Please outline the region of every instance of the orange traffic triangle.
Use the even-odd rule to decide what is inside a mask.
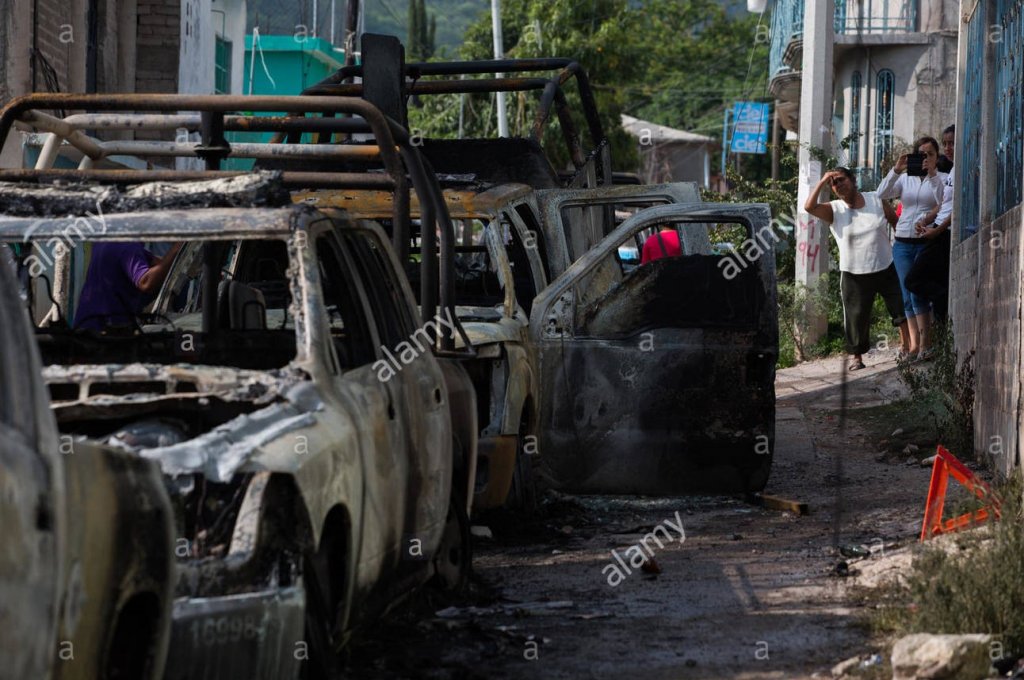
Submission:
[[[931,477],[921,533],[921,542],[937,534],[959,531],[975,523],[987,521],[992,516],[999,518],[999,503],[988,484],[979,478],[944,447],[938,446]],[[943,521],[943,507],[950,474],[951,476],[985,503],[987,507],[947,520]]]

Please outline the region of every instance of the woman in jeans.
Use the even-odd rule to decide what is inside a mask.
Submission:
[[[889,225],[897,220],[893,209],[874,192],[858,192],[854,174],[847,168],[838,168],[825,174],[810,194],[804,206],[806,212],[828,223],[839,248],[840,283],[847,350],[852,356],[849,370],[859,370],[865,367],[861,356],[869,349],[871,313],[876,295],[881,294],[894,325],[900,329],[901,338],[906,334],[907,321],[889,239]],[[840,199],[824,204],[818,204],[818,195],[829,185]]]
[[[896,224],[893,256],[901,287],[905,313],[909,321],[909,344],[903,348],[908,356],[922,359],[930,357],[930,304],[928,300],[909,291],[906,287],[906,277],[929,240],[917,233],[916,225],[923,224],[926,217],[942,203],[945,174],[937,171],[939,144],[933,137],[921,137],[914,145],[917,152],[924,155],[923,168],[926,173],[923,177],[905,175],[908,157],[905,153],[878,186],[877,193],[882,200],[898,198],[902,205],[902,211]]]

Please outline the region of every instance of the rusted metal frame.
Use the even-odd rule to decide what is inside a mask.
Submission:
[[[364,159],[377,157],[380,153],[378,147],[367,145],[353,145],[324,147],[299,144],[232,143],[229,157],[263,159],[288,157],[297,158],[334,160],[348,158]],[[194,143],[150,141],[115,140],[100,143],[99,155],[92,160],[101,160],[112,155],[152,156],[167,157],[197,157]]]
[[[538,78],[496,78],[491,79],[440,80],[428,81],[416,81],[408,84],[405,91],[409,95],[419,95],[505,92],[541,90],[550,80]],[[314,85],[303,91],[303,96],[334,96],[357,97],[362,96],[363,86],[360,82],[351,84],[340,84]]]
[[[132,114],[115,115],[104,121],[111,114],[81,114],[64,119],[59,119],[37,111],[28,111],[23,118],[34,128],[44,130],[57,137],[64,138],[94,161],[116,154],[183,157],[198,156],[196,144],[158,141],[117,140],[106,142],[99,141],[85,135],[79,130],[95,125],[107,129],[171,129],[200,126],[200,118],[195,116],[163,116],[142,114],[146,119],[141,125],[130,120]],[[338,157],[354,156],[358,157],[375,156],[380,153],[376,146],[315,147],[295,144],[284,147],[262,143],[236,143],[231,146],[231,157],[272,158],[283,156]],[[310,118],[295,119],[277,118],[282,121],[292,121],[287,127],[304,131],[311,127],[315,129],[330,129],[336,126],[330,124],[342,121],[334,119]],[[56,153],[53,143],[56,137],[50,136],[40,156],[40,162]],[[260,117],[235,116],[233,122],[237,124]],[[274,124],[239,128],[243,130],[264,127],[269,130],[275,129]],[[328,123],[324,125],[307,126],[302,121]],[[37,169],[46,169],[37,164]],[[361,127],[368,130],[364,122]]]
[[[567,99],[561,89],[552,82],[548,82],[545,88],[545,94],[552,90],[555,92],[553,98],[563,136],[574,167],[578,169],[586,163],[584,156],[579,133],[572,118]],[[550,112],[539,108],[534,121],[531,138],[539,144],[543,142],[543,132]]]
[[[436,313],[437,301],[454,316],[454,228],[442,192],[429,163],[412,143],[408,131],[394,121],[387,119],[392,126],[399,148],[420,202],[421,232],[421,310],[424,320],[432,320]],[[450,336],[440,338],[440,350],[451,354],[455,348],[454,337]],[[401,254],[400,262],[408,261],[409,244],[410,238],[407,230],[403,247],[395,251]],[[445,266],[439,267],[436,256],[435,228],[440,232],[440,260]],[[407,192],[404,214],[407,220],[411,212]],[[466,345],[472,355],[471,345],[466,341]]]
[[[601,184],[612,184],[611,156],[608,152],[607,140],[597,111],[596,102],[586,73],[578,63],[574,61],[566,65],[544,90],[534,121],[534,134],[538,137],[550,113],[551,106],[560,97],[564,99],[562,87],[570,78],[575,77],[581,98],[583,111],[593,146],[592,157],[597,150],[600,160]],[[559,110],[560,123],[563,115]],[[577,165],[577,170],[582,166]]]
[[[33,124],[29,117],[61,122],[75,130],[95,129],[116,130],[173,130],[184,128],[194,131],[199,130],[200,116],[196,114],[132,114],[91,113],[75,114],[62,119],[37,111],[30,111],[23,115],[18,124]],[[314,117],[298,118],[286,116],[264,116],[224,115],[224,122],[226,131],[261,132],[271,132],[296,129],[306,132],[369,132],[369,125],[359,118],[318,118]]]
[[[41,182],[52,180],[126,184],[135,184],[159,181],[197,181],[241,176],[249,173],[242,171],[111,170],[99,169],[82,170],[66,169],[33,170],[27,169],[0,169],[0,181],[13,182]],[[283,185],[290,188],[351,188],[385,190],[395,191],[394,179],[386,175],[367,173],[330,173],[285,171],[281,173]]]
[[[522,72],[550,71],[564,68],[571,63],[569,58],[553,58],[519,59],[438,62],[411,62],[406,65],[406,75],[415,78],[434,75],[472,75],[489,73],[508,72],[514,73]],[[361,64],[343,67],[316,85],[336,84],[347,78],[362,77],[363,71]]]
[[[37,93],[15,98],[0,110],[0,151],[5,143],[11,127],[25,112],[37,109],[91,109],[97,111],[168,111],[193,110],[222,114],[240,110],[277,112],[296,109],[296,97],[280,96],[199,95],[153,94],[130,94],[96,95]],[[341,112],[355,114],[366,120],[377,139],[386,142],[391,139],[390,130],[380,111],[370,103],[357,98],[317,97],[303,97],[301,110],[314,113],[334,113]],[[400,162],[396,154],[385,154],[385,167],[396,177],[400,170]]]

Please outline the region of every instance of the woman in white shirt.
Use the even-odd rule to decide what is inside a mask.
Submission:
[[[922,223],[932,210],[941,205],[946,174],[937,171],[939,148],[938,142],[933,137],[921,137],[913,146],[925,157],[922,165],[926,175],[921,177],[904,174],[907,167],[907,154],[901,157],[879,185],[877,193],[882,200],[899,198],[902,205],[902,212],[896,225],[893,255],[903,296],[905,313],[909,321],[909,342],[908,353],[926,359],[930,352],[930,342],[931,306],[927,299],[913,293],[906,288],[906,278],[928,241],[916,232],[915,225]]]
[[[828,223],[839,248],[840,287],[844,313],[844,326],[847,351],[853,356],[849,370],[864,369],[862,355],[869,349],[871,314],[876,294],[882,296],[894,326],[898,327],[902,338],[906,338],[907,324],[901,292],[889,239],[889,227],[896,219],[893,209],[874,192],[859,192],[853,172],[842,167],[826,173],[810,194],[803,208],[810,214]],[[818,204],[818,195],[829,185],[839,199],[825,204]]]

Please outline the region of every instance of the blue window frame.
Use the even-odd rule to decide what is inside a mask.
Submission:
[[[895,85],[894,73],[886,68],[878,72],[876,80],[876,110],[874,152],[874,166],[876,171],[880,171],[884,163],[891,154],[893,143],[893,124]]]
[[[226,94],[230,92],[231,76],[231,62],[232,42],[221,38],[220,36],[215,36],[215,71],[214,92],[217,94]]]
[[[987,39],[986,2],[979,2],[968,25],[967,38],[966,68],[964,78],[963,111],[963,124],[957,131],[959,137],[956,148],[956,176],[959,184],[958,195],[958,218],[960,226],[960,240],[964,239],[977,232],[980,219],[981,122],[984,105],[982,98],[982,85],[984,77],[985,46]]]
[[[1024,126],[1022,120],[1024,77],[1024,56],[1021,52],[1022,39],[1024,39],[1024,0],[995,0],[995,14],[989,37],[993,44],[995,73],[995,109],[994,132],[996,148],[996,186],[994,206],[995,215],[1000,215],[1022,202],[1022,155],[1024,151]]]

